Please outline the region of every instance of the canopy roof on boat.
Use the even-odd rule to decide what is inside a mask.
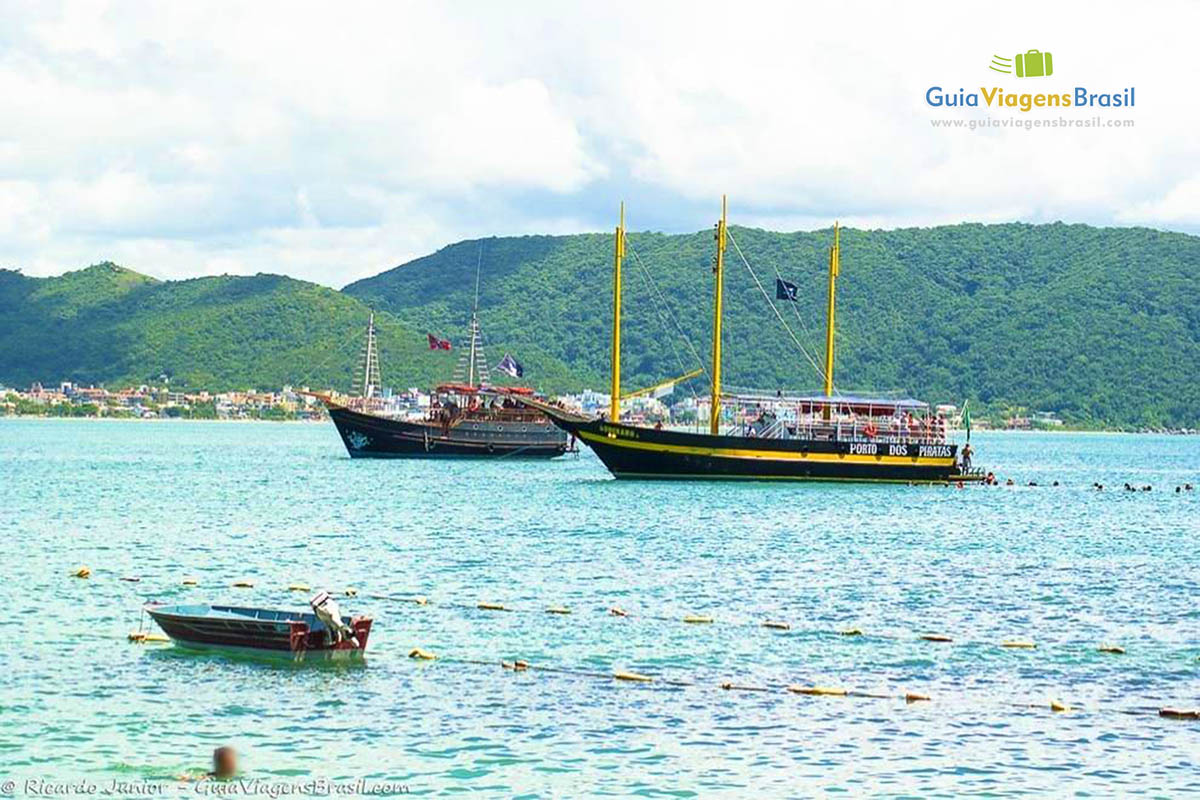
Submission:
[[[435,390],[439,393],[466,394],[474,394],[479,391],[479,387],[463,384],[446,383],[438,385]]]
[[[823,396],[800,397],[797,402],[802,406],[821,408],[829,406],[856,414],[875,416],[892,416],[898,413],[915,413],[927,411],[929,407],[927,403],[911,398],[890,398],[848,395],[841,395],[830,398]]]
[[[463,384],[448,383],[439,385],[435,388],[438,393],[463,394],[486,394],[509,395],[534,395],[535,391],[528,387],[500,387],[488,385],[474,386]]]
[[[892,416],[898,413],[915,413],[928,411],[929,404],[912,398],[839,394],[832,397],[821,395],[754,394],[738,393],[735,397],[741,403],[785,404],[813,410],[831,407],[835,409],[860,415],[879,416]]]

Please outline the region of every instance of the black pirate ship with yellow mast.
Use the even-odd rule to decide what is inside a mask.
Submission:
[[[679,479],[759,479],[942,483],[980,480],[983,472],[961,462],[957,445],[948,439],[946,419],[930,413],[929,405],[915,400],[841,394],[833,386],[836,289],[840,255],[839,230],[835,224],[828,271],[828,303],[823,394],[807,396],[745,396],[723,394],[721,352],[725,254],[728,237],[726,204],[723,198],[721,218],[715,228],[714,291],[709,432],[651,428],[622,422],[620,411],[621,266],[626,247],[623,205],[614,243],[614,277],[611,396],[609,414],[592,418],[546,403],[522,397],[523,402],[545,413],[554,423],[593,449],[613,475],[619,478]],[[759,408],[758,419],[723,426],[722,405]]]

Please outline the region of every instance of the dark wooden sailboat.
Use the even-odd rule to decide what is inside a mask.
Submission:
[[[708,433],[652,428],[621,421],[620,354],[621,269],[626,244],[623,207],[614,245],[614,311],[611,404],[607,417],[592,418],[533,398],[522,398],[523,403],[545,413],[555,423],[593,449],[613,475],[619,478],[704,479],[763,479],[941,483],[982,480],[983,472],[962,462],[957,445],[947,438],[947,420],[931,413],[928,405],[911,399],[844,395],[833,384],[835,291],[840,259],[838,228],[830,252],[824,394],[816,396],[740,396],[721,393],[721,333],[725,250],[728,236],[725,201],[716,229],[714,315]],[[723,426],[722,406],[753,409],[738,423]]]
[[[380,399],[380,373],[373,313],[368,323],[362,366],[360,397],[337,400],[328,395],[319,395],[352,458],[490,458],[494,457],[549,458],[573,451],[573,437],[556,426],[543,412],[518,402],[518,398],[537,399],[529,388],[492,386],[484,352],[477,311],[479,292],[476,288],[476,308],[471,315],[469,342],[457,369],[454,382],[440,385],[433,392],[429,412],[415,419],[385,414]]]

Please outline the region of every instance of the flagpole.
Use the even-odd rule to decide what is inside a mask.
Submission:
[[[710,434],[719,435],[721,406],[721,372],[722,362],[721,347],[723,300],[723,271],[727,232],[727,199],[723,194],[722,201],[722,216],[716,227],[716,255],[714,265],[714,312],[712,358],[712,375],[710,413]]]
[[[835,221],[834,234],[834,242],[830,252],[828,284],[827,327],[824,387],[824,394],[826,398],[832,398],[833,392],[835,317],[836,281],[839,271],[839,225]],[[823,416],[827,420],[831,418],[831,406],[827,402]]]
[[[610,411],[610,419],[617,423],[620,419],[620,393],[621,389],[620,364],[621,300],[622,287],[621,282],[621,269],[625,246],[624,205],[623,200],[620,204],[619,222],[615,232],[613,286],[613,318],[611,364]]]
[[[482,241],[480,241],[477,258],[476,283],[470,329],[471,336],[468,369],[468,386],[474,386],[476,353],[476,341],[478,334],[477,312],[478,308],[482,250]]]

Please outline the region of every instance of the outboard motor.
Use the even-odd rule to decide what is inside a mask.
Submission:
[[[323,590],[317,593],[310,601],[310,605],[318,619],[326,626],[334,644],[339,643],[345,635],[357,649],[359,644],[351,628],[343,622],[337,602],[329,592]]]

